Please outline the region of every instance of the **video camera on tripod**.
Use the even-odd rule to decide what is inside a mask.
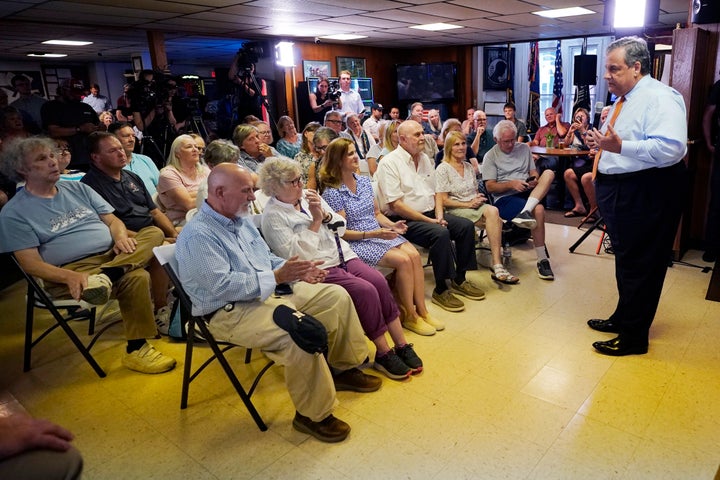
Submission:
[[[264,51],[261,45],[255,42],[245,42],[236,54],[237,70],[237,76],[242,78],[249,77],[252,73],[254,68],[254,64],[258,62],[259,57],[263,55]]]
[[[162,72],[149,70],[141,73],[139,80],[131,84],[128,93],[133,111],[146,112],[169,101],[170,97],[170,89],[167,85],[171,78],[165,76]]]

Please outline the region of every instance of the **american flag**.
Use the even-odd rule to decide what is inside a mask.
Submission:
[[[558,39],[556,52],[554,81],[552,106],[558,114],[562,114],[563,110],[563,104],[564,100],[563,89],[562,60],[561,51],[561,43]]]

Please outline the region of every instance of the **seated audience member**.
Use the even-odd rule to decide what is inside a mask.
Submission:
[[[397,130],[402,121],[400,120],[391,120],[386,124],[383,136],[383,141],[382,143],[383,147],[377,159],[377,164],[385,156],[396,149],[399,144],[399,139]],[[377,165],[375,165],[375,172],[377,169]]]
[[[86,96],[82,99],[83,103],[90,105],[93,109],[98,115],[105,111],[112,111],[112,105],[108,97],[100,94],[99,85],[96,83],[92,83],[90,90],[90,94]]]
[[[75,436],[68,430],[47,420],[35,419],[24,413],[15,413],[8,416],[0,416],[0,477],[6,479],[80,480],[83,468],[83,459],[79,451],[73,447],[71,443]]]
[[[335,108],[340,109],[343,107],[339,95],[336,99],[332,99],[328,96],[329,86],[329,82],[327,76],[321,76],[317,85],[316,91],[308,94],[310,106],[313,112],[312,119],[319,123],[323,122],[327,112]]]
[[[60,180],[77,181],[81,180],[86,173],[79,170],[70,170],[67,168],[71,162],[71,153],[69,144],[67,140],[62,138],[54,139],[56,148],[56,157],[59,169],[61,173],[60,176]]]
[[[398,107],[394,106],[393,107],[392,106],[388,115],[388,120],[396,120],[401,121],[400,114],[400,110]]]
[[[438,109],[432,109],[428,111],[427,121],[422,124],[424,133],[432,136],[436,143],[439,138],[442,127],[442,123]],[[440,140],[439,147],[442,146],[442,140]]]
[[[42,122],[41,110],[43,105],[48,101],[32,91],[32,79],[23,73],[12,77],[10,82],[18,97],[9,105],[27,114],[32,121],[27,123],[26,127],[33,133],[39,133]]]
[[[278,121],[278,132],[281,137],[276,144],[277,150],[280,154],[291,159],[295,157],[302,147],[302,138],[300,134],[298,134],[293,121],[289,116],[282,116]]]
[[[160,202],[165,207],[165,213],[176,226],[184,224],[186,214],[190,209],[195,207],[198,186],[207,178],[209,170],[206,166],[200,163],[200,156],[198,148],[193,138],[188,135],[180,135],[172,142],[167,165],[160,172],[160,176],[157,188]]]
[[[382,159],[376,173],[380,209],[391,221],[406,220],[408,229],[404,236],[410,241],[428,249],[435,279],[435,288],[432,294],[432,302],[453,313],[464,310],[464,303],[451,293],[446,281],[451,279],[451,288],[457,293],[473,300],[482,300],[485,296],[483,291],[466,279],[466,271],[477,269],[475,253],[475,229],[471,221],[449,214],[445,215],[435,195],[435,170],[429,158],[423,153],[424,137],[420,124],[414,121],[405,121],[398,128],[399,146]],[[457,262],[455,263],[452,244],[454,239]]]
[[[55,144],[50,139],[34,137],[17,142],[4,152],[6,173],[17,179],[24,179],[26,184],[0,212],[0,251],[13,252],[25,271],[44,280],[46,289],[55,298],[71,297],[99,306],[107,302],[112,294],[117,297],[128,343],[121,362],[127,368],[144,373],[161,373],[175,368],[175,360],[161,353],[145,340],[157,334],[150,291],[150,277],[145,269],[153,258],[152,248],[163,243],[163,232],[156,227],[148,227],[134,236],[130,236],[125,226],[113,213],[113,207],[91,188],[80,182],[58,182],[60,174],[55,154]]]
[[[235,129],[233,133],[233,142],[240,150],[239,164],[253,172],[257,171],[261,163],[265,161],[266,156],[260,150],[261,141],[256,127],[249,124],[240,124]]]
[[[482,193],[478,193],[478,183],[473,167],[465,160],[466,144],[464,135],[460,132],[452,132],[445,138],[444,160],[436,169],[436,194],[445,211],[457,216],[469,219],[477,226],[485,228],[490,246],[492,259],[492,271],[491,278],[499,282],[510,284],[518,283],[519,278],[511,274],[502,264],[501,255],[502,230],[503,222],[496,207],[488,204],[487,199]]]
[[[381,137],[378,130],[379,124],[382,120],[383,114],[383,108],[382,104],[374,103],[371,107],[371,115],[363,122],[362,126],[369,136],[370,136],[375,140],[375,144],[379,142]]]
[[[107,131],[110,125],[115,121],[113,116],[110,111],[103,111],[98,114],[99,123],[100,130]]]
[[[81,181],[91,187],[105,199],[114,209],[114,213],[125,225],[130,236],[140,235],[145,228],[154,226],[162,230],[166,242],[174,243],[177,236],[177,231],[168,217],[157,208],[139,176],[125,169],[127,158],[120,140],[111,133],[103,132],[95,132],[88,137],[88,147],[92,162],[91,167]],[[148,269],[151,276],[152,295],[155,312],[156,323],[161,333],[168,335],[170,309],[167,303],[167,295],[169,288],[169,279],[160,265],[153,258]]]
[[[475,108],[471,107],[466,110],[466,119],[462,121],[461,128],[462,133],[467,136],[471,135],[474,131],[475,120],[474,118]]]
[[[373,177],[377,169],[377,163],[381,155],[384,148],[384,137],[386,129],[390,121],[386,120],[381,120],[378,125],[377,131],[380,139],[381,139],[380,143],[377,143],[371,147],[366,156],[366,160],[368,165],[368,171],[370,176]]]
[[[565,184],[574,202],[574,207],[563,215],[568,218],[587,215],[587,211],[583,202],[580,188],[581,184],[591,210],[597,206],[595,198],[595,191],[592,179],[592,159],[587,155],[573,157],[571,168],[565,169],[564,176]],[[577,108],[573,116],[574,121],[570,126],[564,141],[569,147],[581,150],[590,150],[585,143],[585,136],[590,128],[589,119],[589,112],[583,108]]]
[[[260,185],[263,191],[270,199],[263,210],[262,221],[262,233],[273,253],[281,257],[322,262],[317,266],[328,273],[323,282],[341,286],[347,291],[353,302],[365,334],[376,345],[375,368],[392,379],[403,379],[422,370],[422,363],[404,337],[398,309],[387,281],[381,273],[361,261],[345,241],[337,239],[330,226],[342,229],[337,233],[342,235],[345,225],[344,219],[333,211],[314,190],[304,190],[299,167],[292,161],[278,158],[269,160],[260,170]],[[395,344],[394,349],[389,346],[385,335],[388,331]]]
[[[452,117],[444,122],[441,132],[441,138],[444,140],[452,132],[461,132],[461,124],[459,120]],[[475,152],[468,142],[466,150],[466,159],[472,166],[477,176],[480,172],[479,165]],[[435,168],[442,163],[444,156],[444,149],[441,149],[434,157]]]
[[[260,152],[265,158],[270,157],[278,157],[282,155],[272,146],[274,140],[271,128],[268,122],[259,120],[251,123],[251,124],[257,128],[258,134],[260,141]]]
[[[336,132],[339,136],[342,132],[343,128],[343,116],[342,112],[335,110],[331,110],[326,113],[323,124],[324,126],[329,128]]]
[[[319,157],[315,163],[310,164],[307,173],[307,179],[306,188],[313,190],[318,190],[320,185],[319,178],[319,170],[325,154],[325,152],[329,144],[338,137],[338,134],[333,130],[327,127],[320,127],[315,133],[313,140],[314,149],[318,153]]]
[[[602,127],[606,120],[612,107],[612,105],[608,105],[604,107],[603,107],[601,111],[599,119],[599,123],[597,127],[598,129]]]
[[[0,139],[7,142],[17,139],[27,138],[31,135],[30,133],[24,124],[21,112],[17,109],[13,107],[5,107],[0,110]]]
[[[544,113],[547,123],[538,129],[533,139],[529,144],[531,146],[550,147],[549,148],[559,147],[559,144],[565,142],[565,137],[570,126],[569,123],[561,121],[561,117],[553,107],[548,107]],[[558,170],[559,160],[557,156],[539,155],[532,155],[541,174],[546,169]]]
[[[179,235],[176,254],[179,265],[179,277],[192,302],[194,315],[202,315],[209,319],[208,327],[217,340],[258,349],[284,368],[285,383],[296,410],[292,427],[326,442],[339,442],[347,437],[351,427],[331,415],[337,403],[336,390],[370,392],[381,388],[381,378],[364,374],[357,368],[369,354],[351,299],[343,289],[335,285],[319,284],[326,277],[326,272],[317,268],[319,262],[280,258],[272,254],[252,222],[247,220],[249,204],[254,200],[252,179],[249,171],[235,164],[225,163],[215,167],[208,177],[208,199]],[[316,318],[327,328],[329,345],[327,360],[323,355],[307,353],[294,342],[288,333],[274,322],[273,317],[278,305],[286,305]],[[291,282],[292,293],[281,296],[272,295],[276,285]]]
[[[501,218],[511,221],[520,227],[533,230],[533,240],[538,260],[537,265],[539,278],[546,280],[554,280],[554,275],[551,268],[545,245],[545,216],[544,207],[540,202],[547,194],[554,178],[553,170],[546,170],[539,177],[528,145],[517,141],[518,134],[512,121],[502,120],[494,127],[493,134],[497,144],[485,156],[483,166],[483,178],[486,183],[487,191],[493,195],[494,205],[498,208]]]
[[[135,133],[132,127],[128,122],[111,124],[108,131],[118,137],[123,147],[127,159],[127,163],[125,169],[134,173],[140,177],[151,196],[157,194],[157,186],[159,182],[160,172],[150,157],[140,154],[134,152],[136,141]]]
[[[424,272],[420,256],[415,247],[401,236],[408,229],[404,220],[392,222],[380,211],[369,178],[356,175],[354,168],[357,161],[355,157],[353,144],[348,139],[337,139],[329,145],[325,164],[321,172],[321,179],[323,186],[323,197],[332,209],[346,219],[347,225],[343,238],[348,241],[353,251],[366,263],[371,266],[380,266],[395,269],[395,290],[400,301],[401,323],[405,328],[421,335],[431,335],[445,327],[443,323],[431,317],[426,307],[424,287]]]
[[[316,131],[322,127],[319,122],[310,122],[304,127],[302,134],[302,145],[299,152],[295,155],[294,160],[300,165],[303,177],[303,181],[307,184],[308,171],[311,164],[315,164],[318,160],[320,156],[314,147],[314,138]]]
[[[221,163],[229,163],[238,164],[238,159],[240,151],[237,146],[227,140],[218,139],[211,142],[206,149],[205,154],[205,162],[209,169],[211,170]],[[198,188],[196,200],[196,206],[199,211],[208,196],[207,181],[206,179],[201,182]],[[253,172],[250,174],[255,182],[257,179],[257,175]]]
[[[347,125],[347,129],[341,133],[341,136],[350,140],[354,143],[359,158],[365,160],[367,154],[371,147],[375,144],[375,140],[364,131],[357,115],[351,113],[346,115],[345,120]]]
[[[200,134],[196,133],[188,133],[189,136],[194,140],[199,153],[200,161],[202,163],[204,163],[204,156],[206,148],[206,143],[204,139]]]
[[[476,110],[473,115],[473,132],[466,136],[466,141],[471,148],[479,165],[481,164],[486,153],[496,144],[491,131],[487,129],[487,116],[485,112],[481,110]]]
[[[529,137],[527,134],[527,129],[525,123],[521,120],[516,117],[516,107],[514,103],[509,102],[504,105],[503,110],[504,115],[505,119],[513,123],[515,126],[518,133],[518,142],[524,142],[528,141]]]

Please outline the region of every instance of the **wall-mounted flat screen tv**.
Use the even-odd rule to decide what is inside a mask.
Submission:
[[[449,62],[445,63],[396,64],[396,73],[398,100],[403,101],[421,101],[428,102],[433,101],[438,102],[455,100],[456,80],[456,63]]]

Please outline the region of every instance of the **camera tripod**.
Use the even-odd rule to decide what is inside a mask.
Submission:
[[[574,253],[576,249],[593,231],[597,229],[602,232],[602,236],[596,250],[596,254],[599,254],[601,248],[608,234],[606,228],[604,220],[602,216],[598,215],[597,219],[569,249],[570,253]],[[598,213],[597,206],[594,209],[590,211],[578,228],[583,225],[590,216],[594,213]]]
[[[191,132],[199,134],[207,143],[209,137],[207,129],[203,120],[201,116],[197,115],[193,115],[186,123],[186,128],[187,132]]]

